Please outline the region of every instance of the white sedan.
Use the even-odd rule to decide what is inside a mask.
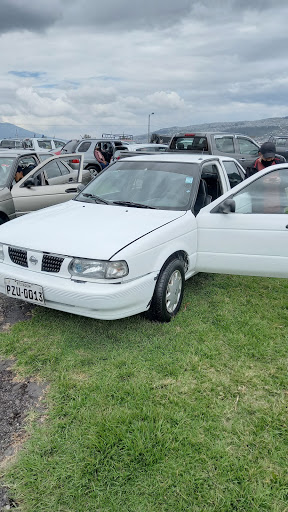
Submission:
[[[227,175],[224,171],[223,161],[237,165],[233,159],[212,156],[163,154],[155,156],[148,155],[120,160],[102,172],[72,201],[27,215],[0,227],[0,291],[10,296],[59,310],[100,319],[117,319],[144,312],[151,318],[160,321],[169,321],[180,309],[183,293],[184,281],[200,271],[221,273],[288,277],[288,245],[286,240],[288,225],[288,164],[273,166],[244,181],[238,174],[239,182],[231,191]]]

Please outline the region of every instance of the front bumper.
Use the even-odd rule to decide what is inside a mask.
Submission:
[[[0,263],[0,292],[5,294],[4,280],[8,278],[42,286],[44,294],[45,302],[44,306],[49,308],[97,319],[112,320],[123,318],[134,315],[147,310],[153,295],[157,277],[157,273],[150,273],[132,281],[115,284],[106,283],[102,284],[90,282],[76,282],[72,280],[36,272],[32,272],[25,268],[18,268]]]

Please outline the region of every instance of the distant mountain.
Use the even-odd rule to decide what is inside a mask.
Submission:
[[[0,123],[0,139],[9,138],[25,138],[36,137],[40,137],[43,135],[38,133],[27,130],[24,129],[20,127],[10,123]]]
[[[261,142],[267,140],[272,135],[288,135],[288,116],[284,117],[270,118],[252,121],[222,122],[218,122],[201,124],[196,124],[182,127],[176,126],[160,129],[154,133],[162,135],[172,135],[178,132],[211,131],[237,133],[245,134]],[[143,135],[135,136],[135,139],[140,142],[147,142],[147,134]]]

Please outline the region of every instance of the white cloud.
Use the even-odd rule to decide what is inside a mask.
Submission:
[[[287,33],[286,26],[288,7],[284,1],[276,0],[273,10],[268,0],[250,2],[243,0],[183,0],[180,4],[170,0],[149,0],[139,5],[131,0],[106,0],[105,4],[96,0],[50,0],[53,15],[49,15],[48,7],[37,0],[31,0],[24,8],[21,0],[3,0],[0,25],[0,50],[1,54],[0,91],[2,121],[11,122],[32,130],[48,133],[52,130],[59,136],[69,138],[85,132],[98,135],[105,131],[143,133],[147,132],[147,116],[153,111],[152,129],[221,120],[237,120],[286,114],[286,101],[288,90],[288,74],[286,62]],[[14,76],[11,72],[25,72],[26,76]]]

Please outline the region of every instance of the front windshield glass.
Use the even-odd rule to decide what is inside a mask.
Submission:
[[[6,186],[7,182],[9,181],[9,177],[15,160],[15,158],[3,157],[1,155],[0,160],[0,187]]]
[[[97,202],[117,205],[152,208],[172,210],[187,210],[190,206],[190,200],[191,196],[194,191],[195,179],[197,175],[199,167],[197,163],[141,161],[118,161],[105,170],[90,183],[76,198],[77,201]]]

